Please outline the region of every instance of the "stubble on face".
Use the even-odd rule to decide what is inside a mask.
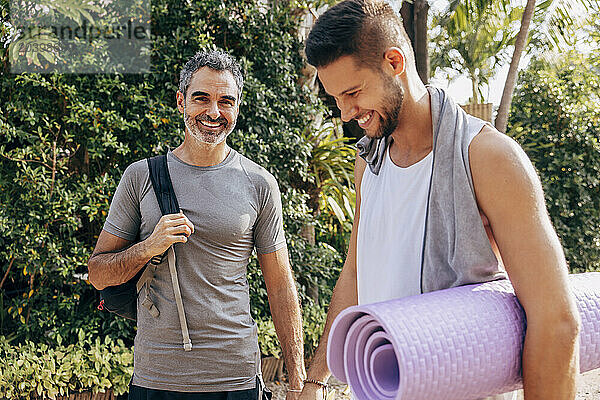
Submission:
[[[233,130],[235,126],[237,118],[229,123],[225,118],[221,117],[214,120],[206,115],[199,115],[195,118],[187,113],[185,104],[184,103],[183,117],[185,126],[192,137],[197,141],[202,144],[217,145],[223,142]],[[200,124],[201,121],[204,121],[214,123],[220,123],[221,125],[220,129],[216,131],[202,128]]]
[[[401,84],[391,77],[382,72],[382,76],[389,91],[386,93],[385,104],[383,107],[382,121],[374,137],[379,138],[383,137],[387,138],[394,132],[398,125],[398,121],[404,98],[404,90]]]

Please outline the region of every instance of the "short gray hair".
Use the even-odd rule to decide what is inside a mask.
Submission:
[[[244,83],[244,78],[241,66],[232,56],[227,53],[220,50],[208,50],[197,52],[191,59],[187,61],[180,73],[179,90],[185,96],[191,81],[192,75],[202,67],[208,67],[216,71],[229,71],[234,77],[238,90],[238,98],[241,99]]]

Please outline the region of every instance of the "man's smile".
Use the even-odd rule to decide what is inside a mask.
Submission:
[[[196,120],[198,124],[199,124],[203,127],[209,129],[215,129],[225,125],[225,122],[219,120],[213,121],[205,119],[197,118]]]
[[[215,128],[221,126],[221,123],[215,122],[217,123],[213,123],[208,121],[199,121],[202,125],[211,128]]]
[[[362,117],[356,118],[356,119],[359,125],[362,129],[366,129],[372,120],[373,119],[374,111],[370,111],[360,116]]]

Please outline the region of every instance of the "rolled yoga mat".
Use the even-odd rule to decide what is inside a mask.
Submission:
[[[503,280],[453,288],[385,302],[351,307],[341,312],[334,322],[329,336],[328,357],[329,368],[336,378],[349,384],[356,399],[454,400],[477,399],[522,388],[521,367],[521,356],[526,325],[524,311],[517,300],[510,282]],[[600,272],[570,275],[569,280],[582,320],[580,338],[580,368],[582,373],[600,367]]]

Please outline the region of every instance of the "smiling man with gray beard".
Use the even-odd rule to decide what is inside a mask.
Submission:
[[[186,63],[181,73],[177,104],[185,122],[185,138],[182,144],[167,154],[167,164],[181,213],[162,216],[150,180],[146,160],[137,161],[126,169],[112,201],[108,217],[88,264],[90,282],[99,289],[124,283],[136,275],[154,256],[161,255],[173,244],[176,255],[178,277],[192,344],[191,350],[182,347],[182,334],[167,261],[163,261],[157,268],[147,293],[141,293],[138,305],[134,358],[134,369],[129,399],[241,400],[258,398],[262,384],[260,376],[260,353],[257,340],[257,327],[250,314],[249,286],[246,277],[246,270],[252,251],[256,250],[265,281],[273,320],[283,351],[291,388],[300,389],[305,376],[301,317],[297,294],[289,262],[283,227],[281,199],[277,183],[270,173],[229,147],[226,140],[235,127],[242,95],[243,77],[239,64],[228,54],[218,51],[198,52]],[[140,302],[148,294],[160,313],[154,316]],[[299,393],[291,390],[287,398],[294,399]]]

